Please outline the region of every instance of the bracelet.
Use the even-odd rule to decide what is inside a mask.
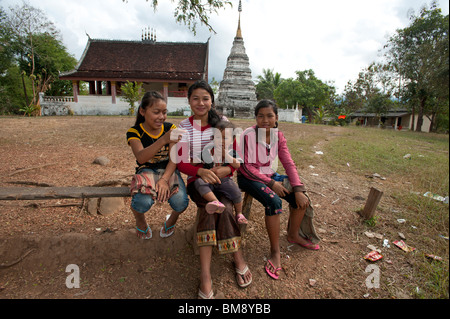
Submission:
[[[159,178],[163,180],[169,185],[169,181],[164,178],[164,177]]]

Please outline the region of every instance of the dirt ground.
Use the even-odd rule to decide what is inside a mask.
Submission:
[[[159,233],[164,217],[169,211],[168,203],[157,205],[146,215],[153,232],[153,238],[148,241],[137,240],[135,233],[133,216],[129,209],[130,199],[126,197],[122,210],[112,215],[88,214],[80,200],[69,199],[38,201],[0,201],[0,264],[4,265],[21,260],[13,266],[0,268],[0,299],[28,298],[33,299],[100,299],[107,298],[190,299],[197,298],[199,279],[199,260],[192,248],[193,225],[196,211],[193,202],[180,218],[174,236],[161,240]],[[410,256],[392,245],[392,241],[398,239],[398,232],[402,232],[408,237],[411,227],[396,222],[395,213],[402,210],[391,199],[389,190],[393,181],[368,178],[356,175],[350,170],[333,172],[314,151],[320,150],[333,138],[339,135],[341,127],[320,127],[323,137],[313,146],[300,151],[307,154],[305,162],[298,163],[299,171],[315,207],[315,227],[322,239],[320,251],[310,251],[288,243],[286,237],[288,211],[286,206],[281,219],[281,243],[283,270],[279,281],[269,278],[263,268],[269,252],[269,240],[265,229],[263,208],[258,202],[254,202],[248,229],[244,239],[244,255],[253,274],[253,283],[245,290],[237,286],[230,256],[213,255],[212,270],[214,291],[222,292],[226,298],[273,299],[410,299],[412,288],[416,286],[412,273],[413,262]],[[125,132],[135,121],[129,117],[48,117],[44,118],[0,118],[0,187],[26,186],[10,182],[26,182],[43,183],[55,186],[90,186],[103,181],[131,178],[136,164],[125,139]],[[391,242],[391,248],[383,248],[381,239],[367,237],[364,233],[369,230],[356,211],[364,206],[371,186],[385,191],[378,213],[381,217],[374,232],[380,233]],[[384,258],[375,263],[380,272],[380,288],[368,288],[365,281],[374,270],[366,270],[371,263],[362,258],[370,252],[369,243],[381,248]],[[281,127],[289,140],[307,132],[308,126],[282,123]],[[81,287],[71,289],[66,286],[66,280],[73,272],[65,270],[68,265],[78,265]],[[93,159],[105,155],[111,162],[105,166],[93,164]],[[249,127],[254,121],[240,121],[237,125]],[[180,120],[170,120],[177,124]]]

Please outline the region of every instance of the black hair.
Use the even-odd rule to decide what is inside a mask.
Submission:
[[[257,117],[260,110],[260,109],[265,108],[271,107],[272,108],[274,113],[278,116],[278,108],[275,102],[271,100],[265,99],[259,102],[255,108],[255,117]],[[259,141],[258,133],[258,129],[256,129],[256,140]],[[275,128],[278,128],[278,122],[275,122]]]
[[[235,129],[236,127],[232,122],[224,120],[220,120],[216,125],[215,128],[219,129],[221,131],[226,130],[224,129],[230,128]]]
[[[138,109],[136,119],[135,126],[139,125],[141,123],[145,122],[145,118],[144,116],[140,114],[139,110],[141,109],[145,110],[149,107],[153,106],[154,103],[158,100],[166,101],[165,100],[164,98],[159,92],[155,91],[150,91],[145,93],[142,99]]]
[[[217,123],[221,121],[222,117],[217,111],[215,107],[214,94],[214,93],[210,85],[204,80],[199,80],[189,87],[188,94],[188,100],[190,100],[194,90],[199,89],[204,89],[210,94],[212,103],[211,109],[208,114],[208,124],[212,127],[216,127]]]
[[[261,108],[272,107],[273,110],[276,115],[278,115],[278,108],[275,102],[271,100],[264,99],[259,102],[255,108],[255,117],[258,115],[259,111]]]

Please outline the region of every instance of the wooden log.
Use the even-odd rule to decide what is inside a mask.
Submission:
[[[247,193],[245,193],[243,203],[243,210],[242,212],[246,219],[249,220],[250,218],[251,209],[252,205],[253,197]],[[244,234],[245,234],[247,226],[246,224],[241,224],[240,227],[241,235],[242,239]]]
[[[367,200],[364,208],[361,214],[366,220],[368,220],[374,217],[375,213],[375,212],[383,194],[384,193],[374,188],[370,188],[369,196]]]
[[[14,187],[5,187],[7,188],[0,187],[0,200],[43,200],[52,199],[75,198],[87,198],[110,197],[126,197],[131,196],[129,187],[42,187],[38,188]]]

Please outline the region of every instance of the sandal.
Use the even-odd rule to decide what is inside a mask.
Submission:
[[[225,208],[225,205],[222,203],[218,201],[214,201],[207,203],[205,207],[207,213],[210,214],[218,213],[219,214],[223,212]]]
[[[236,274],[236,279],[237,283],[241,288],[245,288],[249,286],[252,282],[252,276],[250,279],[246,284],[244,278],[245,274],[249,271],[248,265],[246,265],[243,270],[239,270],[236,266],[235,268]],[[238,279],[239,275],[245,283],[241,284],[240,283]]]
[[[175,224],[170,227],[167,227],[166,223],[168,219],[169,219],[171,215],[166,215],[166,221],[164,222],[164,226],[161,228],[160,233],[160,237],[163,238],[167,238],[174,234],[174,230],[168,233],[167,232],[175,227]]]
[[[278,276],[277,272],[283,269],[281,267],[277,268],[276,268],[270,260],[268,260],[268,264],[269,262],[270,264],[275,271],[273,273],[267,265],[266,263],[265,268],[265,269],[268,275],[272,278],[276,280],[280,279],[279,278],[279,274]]]
[[[207,294],[203,293],[200,289],[200,287],[198,293],[198,298],[201,299],[215,299],[214,296],[213,290],[212,287],[212,280],[211,283],[211,291]]]
[[[144,234],[146,236],[138,236],[139,238],[144,240],[148,240],[152,238],[152,231],[150,227],[150,226],[147,225],[147,229],[144,231],[140,229],[136,226],[136,230]]]
[[[241,213],[240,213],[236,215],[236,220],[238,224],[248,224],[248,221],[245,216]]]
[[[319,250],[320,248],[321,247],[317,244],[314,244],[313,242],[306,238],[307,244],[303,244],[289,240],[288,241],[289,243],[296,244],[306,249],[313,250]]]

